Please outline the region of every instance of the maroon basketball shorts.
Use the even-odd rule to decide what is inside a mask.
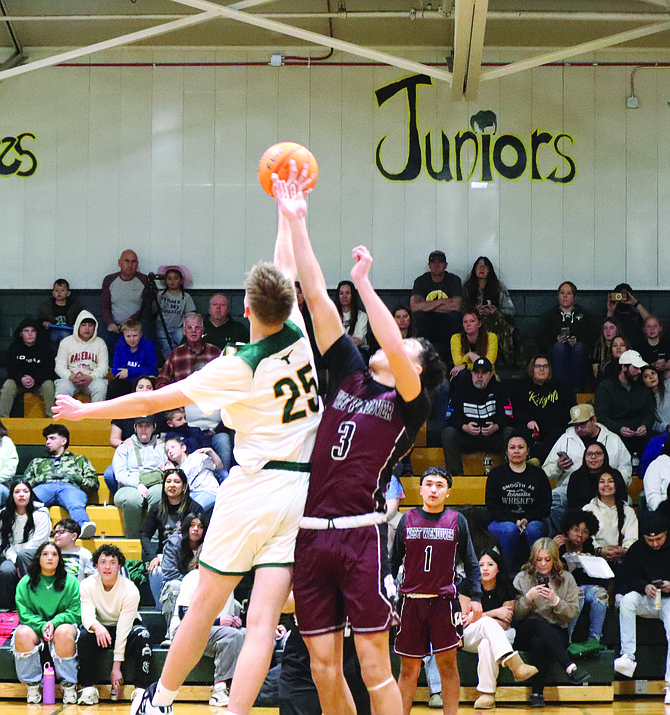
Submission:
[[[354,632],[369,633],[387,631],[398,619],[384,585],[387,580],[392,580],[386,569],[382,550],[386,548],[386,540],[378,525],[350,529],[300,530],[296,543],[294,574],[294,591],[297,619],[303,636],[312,636],[342,630],[347,616]]]
[[[430,655],[431,651],[436,652],[447,650],[458,646],[462,639],[462,616],[458,599],[440,596],[428,598],[413,598],[405,597],[402,608],[400,628],[396,637],[394,649],[398,655],[419,658]]]

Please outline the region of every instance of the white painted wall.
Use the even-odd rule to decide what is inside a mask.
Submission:
[[[434,182],[425,171],[408,184],[389,181],[374,166],[375,147],[385,134],[382,159],[388,170],[399,171],[406,161],[407,107],[405,92],[377,107],[374,90],[402,78],[402,71],[389,67],[312,66],[273,68],[267,66],[50,68],[0,83],[0,138],[32,131],[38,140],[23,144],[37,154],[40,166],[32,178],[0,177],[0,247],[4,288],[45,288],[62,275],[79,288],[97,288],[124,248],[135,247],[145,272],[170,261],[188,265],[198,288],[239,287],[244,273],[256,259],[272,257],[276,208],[255,179],[258,161],[265,147],[284,139],[307,144],[320,162],[320,178],[310,201],[310,230],[330,286],[349,274],[351,247],[365,242],[375,256],[374,283],[382,288],[410,288],[433,247],[446,250],[450,269],[463,277],[478,254],[488,254],[510,288],[554,288],[562,279],[571,279],[581,288],[609,288],[624,278],[640,289],[670,288],[667,230],[670,223],[670,69],[650,69],[636,72],[637,111],[625,109],[632,66],[545,67],[482,84],[479,100],[470,104],[450,102],[450,88],[436,82],[417,91],[420,142],[431,131],[433,152],[440,152],[440,130],[450,137],[469,128],[470,115],[489,108],[499,116],[498,132],[518,135],[529,150],[533,129],[570,133],[575,143],[562,145],[577,163],[577,179],[569,185],[530,181],[529,170],[515,182],[496,177],[485,189],[472,189],[468,182]],[[268,52],[130,47],[91,56],[92,63],[268,61]],[[639,62],[670,59],[670,53],[611,50],[578,61]],[[519,51],[488,52],[484,60],[508,62],[525,56]],[[441,61],[443,53],[408,52],[404,55],[419,61]],[[544,175],[559,161],[549,152],[540,160]],[[336,54],[332,60],[356,61]]]

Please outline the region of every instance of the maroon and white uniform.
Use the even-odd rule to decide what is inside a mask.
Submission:
[[[324,360],[330,372],[330,397],[320,424],[312,457],[312,469],[305,511],[296,545],[296,561],[294,571],[294,589],[297,616],[303,635],[309,636],[343,629],[347,615],[355,632],[385,631],[392,624],[393,610],[383,582],[389,571],[386,567],[384,495],[393,467],[412,446],[419,430],[429,415],[431,402],[424,390],[412,402],[405,402],[395,389],[377,383],[367,370],[358,350],[347,336],[341,336],[325,354]]]

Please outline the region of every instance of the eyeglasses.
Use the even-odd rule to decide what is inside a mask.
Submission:
[[[535,369],[548,370],[549,368],[549,364],[536,364],[534,365]]]
[[[63,529],[56,529],[52,531],[52,536],[61,535],[67,533],[76,533],[69,530]]]

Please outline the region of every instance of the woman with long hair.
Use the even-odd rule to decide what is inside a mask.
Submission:
[[[531,681],[532,691],[529,701],[530,707],[544,707],[543,691],[547,672],[552,661],[557,662],[565,671],[571,684],[579,685],[590,678],[590,674],[575,664],[568,652],[568,625],[579,612],[579,592],[574,577],[563,568],[555,541],[544,536],[534,543],[528,561],[514,579],[514,586],[519,594],[515,606],[516,646],[529,652],[531,662],[538,670],[538,674]]]
[[[620,491],[619,496],[627,500],[627,489],[625,481],[619,471],[610,466],[608,451],[603,443],[596,441],[587,446],[584,452],[582,465],[570,475],[567,487],[567,506],[568,510],[580,509],[597,496],[600,476],[605,472],[616,475]]]
[[[620,370],[619,359],[624,352],[631,349],[631,342],[623,335],[618,335],[612,339],[611,352],[611,358],[605,362],[602,368],[600,381],[610,378],[619,376]]]
[[[659,371],[654,367],[650,365],[642,369],[642,379],[645,385],[653,392],[656,403],[656,416],[657,420],[653,426],[654,431],[659,432],[664,432],[670,423],[670,390],[668,390],[668,378],[663,379],[663,373]]]
[[[142,547],[142,560],[148,563],[149,582],[156,606],[158,607],[163,581],[163,572],[161,566],[165,542],[173,534],[180,531],[183,519],[190,514],[201,514],[202,506],[191,498],[186,474],[180,468],[169,468],[163,472],[163,488],[160,502],[150,507],[140,530],[140,536]]]
[[[417,337],[417,331],[410,307],[404,304],[400,304],[393,310],[393,316],[400,331],[403,338],[413,338]]]
[[[48,540],[51,530],[51,522],[48,510],[37,501],[30,485],[21,478],[13,480],[9,488],[9,496],[4,508],[0,514],[0,595],[0,609],[13,611],[15,592],[19,579],[26,573],[27,567],[39,546]]]
[[[488,257],[480,256],[475,261],[468,277],[464,283],[464,306],[466,310],[475,310],[479,316],[485,329],[489,332],[496,334],[500,353],[505,361],[509,364],[513,363],[514,354],[513,337],[515,308],[507,288],[498,278],[492,263]]]
[[[476,311],[468,311],[462,315],[462,331],[451,336],[451,351],[453,366],[450,374],[453,378],[464,369],[472,370],[475,361],[480,358],[488,358],[494,368],[498,350],[498,344],[496,335],[485,330],[479,316]]]
[[[15,476],[19,461],[18,454],[15,446],[8,434],[8,431],[0,419],[0,505],[4,505],[9,494],[9,485],[11,481]]]
[[[623,334],[619,323],[617,319],[613,317],[607,317],[602,323],[599,336],[591,351],[591,361],[594,379],[599,382],[604,378],[604,368],[612,359],[612,345],[614,338]]]
[[[78,667],[75,644],[81,619],[79,582],[76,577],[66,571],[59,547],[46,541],[37,550],[28,567],[28,573],[19,582],[16,592],[16,603],[20,623],[13,635],[11,647],[19,680],[27,685],[27,703],[37,703],[41,702],[40,685],[42,678],[41,650],[47,646],[53,663],[56,677],[60,679],[63,690],[63,705],[75,704],[77,700]]]
[[[352,341],[359,349],[364,352],[368,350],[368,328],[369,326],[367,314],[359,308],[359,297],[358,292],[351,280],[343,280],[338,284],[334,301],[343,324],[344,329]]]

